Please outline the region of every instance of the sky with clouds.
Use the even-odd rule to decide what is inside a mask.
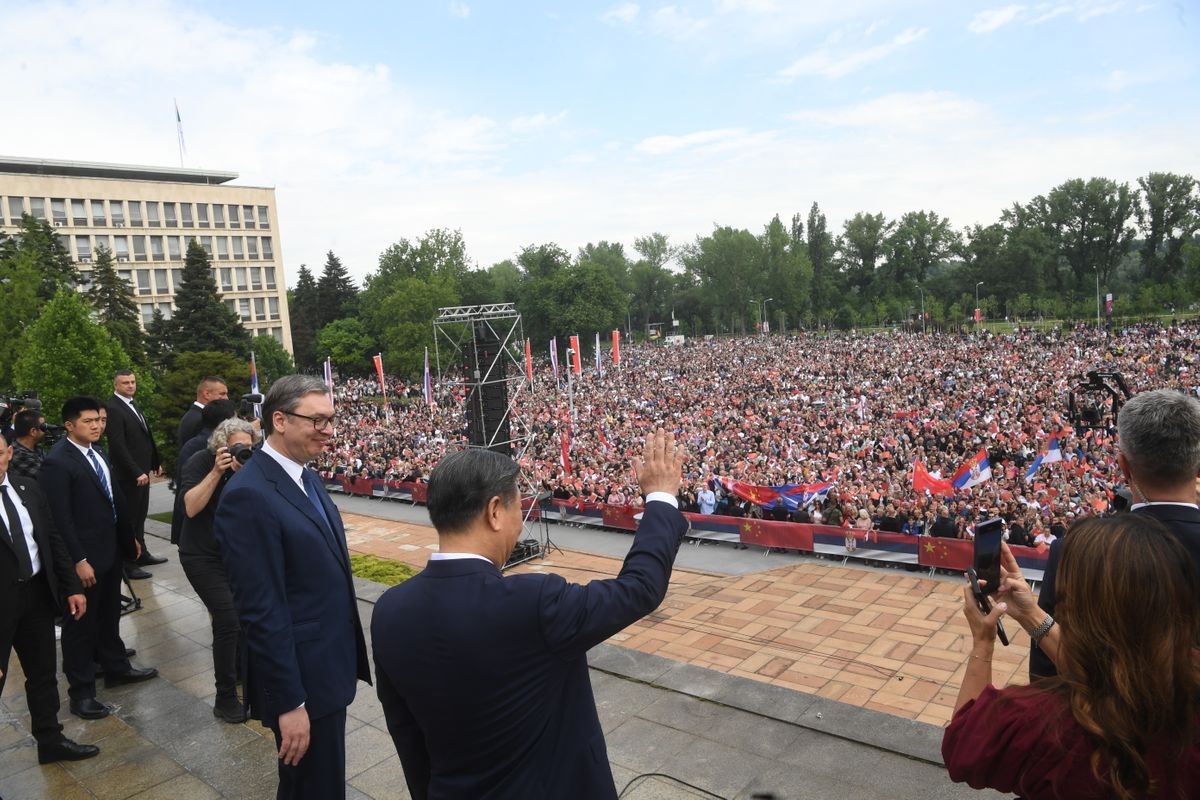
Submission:
[[[276,186],[289,285],[300,263],[318,267],[332,248],[358,279],[375,268],[381,249],[436,227],[462,229],[472,261],[485,268],[528,245],[554,241],[571,252],[592,240],[624,242],[656,230],[684,244],[718,224],[760,230],[776,212],[785,219],[819,201],[835,232],[853,213],[934,209],[959,227],[994,221],[1005,206],[1026,200],[1069,178],[1101,176],[1132,182],[1153,169],[1200,175],[1200,3],[1114,0],[1013,4],[864,0],[678,0],[669,3],[436,0],[400,2],[184,2],[136,0],[31,3],[0,0],[0,74],[5,75],[0,155],[178,166],[174,102],[183,118],[187,166],[239,172],[241,184]]]

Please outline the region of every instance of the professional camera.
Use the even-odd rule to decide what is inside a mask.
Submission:
[[[1068,411],[1073,426],[1080,431],[1114,425],[1121,407],[1133,395],[1120,372],[1093,370],[1086,373],[1086,380],[1071,389],[1068,396]]]
[[[252,457],[253,449],[250,445],[239,443],[229,445],[228,450],[230,454],[240,465],[244,465]]]
[[[255,407],[261,405],[264,400],[264,396],[260,393],[246,393],[241,396],[240,400],[238,416],[247,419],[253,419],[255,415]]]
[[[36,391],[32,389],[10,395],[0,395],[0,426],[10,425],[13,415],[23,410],[30,410],[42,412],[42,404]]]

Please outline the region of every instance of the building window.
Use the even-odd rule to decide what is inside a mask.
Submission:
[[[273,254],[272,237],[261,237],[262,247],[263,259],[273,260]]]
[[[228,237],[222,236],[216,238],[218,258],[221,260],[228,260],[229,256],[228,249]]]
[[[238,236],[236,237],[232,237],[232,244],[233,258],[236,260],[241,260],[244,258],[243,251],[243,237]]]
[[[181,260],[181,237],[177,236],[169,236],[167,239],[169,260],[176,261]]]
[[[123,227],[125,222],[124,213],[123,202],[119,200],[109,200],[109,208],[112,225],[115,227]]]
[[[229,226],[231,228],[236,228],[240,227],[239,220],[239,207],[234,204],[228,204]]]
[[[75,226],[86,226],[88,222],[84,200],[80,199],[72,199],[71,203],[72,209],[72,221]],[[10,206],[12,203],[14,198],[10,198]],[[16,198],[17,202],[21,202],[20,198]],[[19,220],[19,214],[15,218]]]
[[[245,229],[253,229],[255,226],[254,211],[254,206],[248,205],[244,205],[242,208],[242,215]]]
[[[86,263],[90,261],[91,255],[91,247],[90,236],[86,235],[76,235],[75,240],[76,252],[78,259],[81,263]]]
[[[247,237],[248,255],[249,259],[256,260],[259,258],[258,247],[258,237]]]
[[[221,268],[220,271],[221,286],[223,292],[229,292],[233,291],[232,274],[232,268]]]
[[[242,321],[245,322],[251,321],[251,307],[249,298],[243,298],[239,300],[239,315]]]
[[[136,271],[138,295],[148,295],[152,293],[150,278],[150,270],[146,269],[140,269]]]
[[[170,271],[173,291],[177,291],[181,283],[181,269],[173,268]]]
[[[236,285],[237,290],[242,291],[247,290],[247,284],[246,267],[239,267],[235,269]]]
[[[146,236],[136,235],[132,237],[133,243],[134,256],[136,261],[146,261],[147,259],[145,241]]]
[[[10,196],[8,199],[9,213],[9,217],[13,225],[19,224],[24,213],[24,197],[14,197]]]
[[[154,261],[161,261],[165,260],[163,245],[163,236],[150,236],[151,253]]]
[[[128,237],[123,235],[114,236],[115,252],[118,262],[127,262],[129,255]]]
[[[159,208],[159,203],[156,201],[147,201],[146,205],[147,223],[149,227],[160,227]]]
[[[277,289],[276,288],[275,267],[271,266],[264,267],[266,289],[271,290]]]
[[[176,216],[176,204],[172,202],[163,202],[164,222],[164,227],[178,227],[178,224]]]
[[[141,201],[127,201],[128,214],[129,218],[129,222],[131,226],[139,227],[143,227],[142,210],[142,206]]]
[[[46,221],[45,204],[45,198],[39,197],[30,198],[31,214],[37,221]]]
[[[269,315],[271,320],[280,320],[280,309],[278,297],[269,297],[268,300]]]
[[[225,301],[226,305],[232,313],[237,314],[237,300],[229,299]]]
[[[278,327],[273,327],[275,328],[271,328],[271,334],[282,346],[283,342],[282,328]]]
[[[213,237],[209,236],[201,236],[200,239],[201,245],[206,252],[210,260],[213,258],[213,248],[212,241]]]
[[[105,235],[96,235],[94,238],[94,249],[98,257],[99,252],[102,247],[109,250],[111,255],[111,247],[109,243],[110,236]]]
[[[209,204],[201,203],[196,206],[197,213],[198,227],[203,228],[209,228],[208,205]]]
[[[133,280],[132,271],[127,269],[118,270],[118,276],[129,285],[131,292],[133,288]]]
[[[154,271],[155,285],[155,292],[158,294],[169,294],[170,290],[168,284],[168,270],[164,269],[157,269]]]
[[[59,243],[69,255],[71,251],[71,237],[68,235],[60,234],[56,234],[56,237]]]
[[[255,316],[255,320],[265,320],[266,318],[265,298],[254,298]]]
[[[140,305],[141,311],[141,315],[143,327],[146,327],[153,322],[154,303],[144,303]]]
[[[213,227],[218,228],[225,228],[224,209],[224,205],[220,204],[213,204],[212,208],[213,220]]]
[[[193,228],[192,203],[181,203],[180,206],[182,227],[189,228]]]
[[[88,269],[79,269],[80,280],[79,289],[85,292],[91,288],[92,282],[92,270]]]
[[[259,227],[264,229],[269,227],[268,216],[268,208],[265,206],[257,206],[258,214],[258,221]]]
[[[260,274],[260,270],[256,265],[248,268],[250,279],[250,288],[253,290],[261,290],[262,287]]]
[[[103,200],[91,200],[91,223],[95,226],[106,226],[107,222],[105,210],[105,205]]]
[[[63,226],[67,224],[66,203],[65,199],[61,198],[53,198],[51,201],[52,215],[55,226]]]
[[[162,302],[158,304],[158,308],[164,319],[168,320],[172,318],[174,309],[172,303],[168,302]]]

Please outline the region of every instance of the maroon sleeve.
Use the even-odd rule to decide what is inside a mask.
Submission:
[[[955,714],[944,735],[942,746],[942,755],[951,779],[957,782],[964,782],[976,789],[991,788],[1001,792],[1019,792],[1018,787],[1038,782],[1039,762],[1043,763],[1056,748],[1053,736],[1047,737],[1047,718],[1055,715],[1045,713],[1047,704],[1056,704],[1058,700],[1042,692],[1032,692],[1026,689],[1000,691],[988,684],[978,698],[969,702]]]

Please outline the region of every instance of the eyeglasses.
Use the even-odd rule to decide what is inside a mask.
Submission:
[[[315,430],[332,429],[336,420],[336,416],[324,417],[326,416],[313,416],[295,413],[294,412],[282,411],[285,415],[308,420],[313,424]]]

